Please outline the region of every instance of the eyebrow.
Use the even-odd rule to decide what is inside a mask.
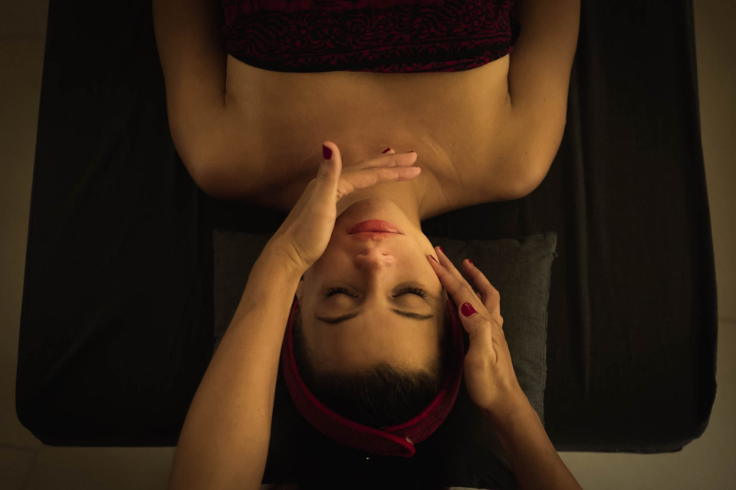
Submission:
[[[356,312],[333,318],[322,317],[315,315],[315,318],[327,324],[338,324],[348,320],[354,318],[363,313],[364,310],[362,308]],[[419,321],[423,321],[435,318],[434,314],[427,315],[411,312],[404,311],[392,308],[391,311],[399,315]]]

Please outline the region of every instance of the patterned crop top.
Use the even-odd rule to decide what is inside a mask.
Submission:
[[[511,53],[521,31],[521,26],[513,10],[514,0],[221,0],[224,16],[223,32],[229,54],[248,65],[267,70],[285,72],[304,72],[354,71],[390,73],[463,71],[481,66]]]

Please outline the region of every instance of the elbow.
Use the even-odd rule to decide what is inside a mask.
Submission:
[[[546,177],[556,157],[560,147],[566,125],[566,120],[563,116],[562,120],[557,122],[552,130],[547,130],[540,133],[536,133],[536,139],[535,143],[529,151],[525,153],[523,177],[518,187],[519,193],[519,198],[525,197],[530,194],[539,187]]]
[[[548,156],[544,158],[533,158],[524,173],[524,178],[521,180],[517,190],[517,200],[526,197],[539,187],[546,177],[554,160],[554,156],[550,157]]]
[[[211,198],[219,200],[235,199],[232,195],[232,190],[228,189],[226,176],[223,175],[223,167],[217,157],[211,152],[194,152],[184,153],[177,150],[182,162],[194,184],[205,194]]]
[[[232,178],[227,172],[227,167],[222,165],[220,161],[215,158],[205,156],[198,160],[194,160],[195,164],[189,172],[192,179],[199,189],[210,198],[218,200],[240,200],[246,198],[248,194],[247,190],[238,188]]]
[[[190,174],[195,184],[201,191],[212,199],[221,200],[225,200],[229,199],[228,194],[224,190],[217,176],[211,169],[205,170],[200,170],[198,174],[194,175]]]
[[[235,188],[232,176],[228,175],[228,167],[217,153],[210,148],[193,145],[188,148],[176,147],[182,162],[193,182],[202,192],[211,198],[219,200],[232,200],[243,199],[247,194],[246,190]]]
[[[182,151],[177,145],[177,152],[190,177],[197,187],[210,197],[216,199],[221,199],[221,190],[218,184],[218,172],[216,166],[216,161],[212,156],[193,151]]]
[[[189,175],[198,188],[210,197],[217,199],[227,199],[224,192],[226,190],[223,185],[223,171],[227,168],[222,163],[222,157],[208,132],[202,129],[202,125],[182,124],[182,117],[174,117],[170,113],[169,117],[172,140],[174,147]]]

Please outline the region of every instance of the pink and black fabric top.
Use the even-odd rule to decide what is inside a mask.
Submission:
[[[285,72],[308,72],[353,71],[391,73],[461,71],[478,67],[511,53],[522,28],[513,11],[514,0],[221,0],[225,20],[222,31],[226,40],[228,53],[244,63],[262,69]]]

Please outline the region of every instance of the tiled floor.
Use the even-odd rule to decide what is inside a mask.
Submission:
[[[15,415],[14,398],[18,338],[33,161],[36,135],[48,0],[0,3],[0,231],[0,414],[0,489],[9,490],[165,489],[174,448],[60,448],[44,446],[19,424]],[[702,133],[716,258],[719,307],[718,393],[709,426],[704,435],[678,453],[647,455],[579,453],[560,453],[563,459],[585,489],[678,489],[691,488],[715,490],[736,488],[736,351],[736,221],[736,167],[732,164],[736,153],[736,46],[736,3],[716,0],[694,0],[695,8]]]

